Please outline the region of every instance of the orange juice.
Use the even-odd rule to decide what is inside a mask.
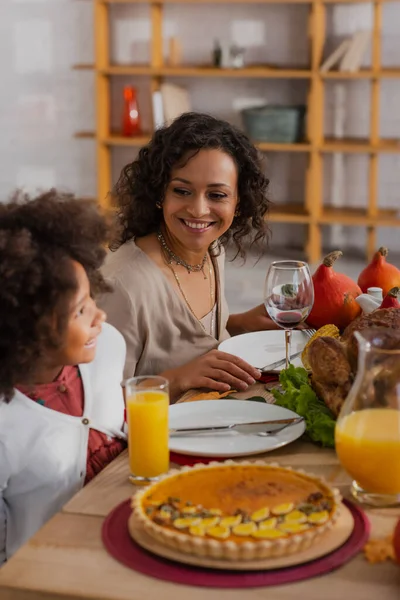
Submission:
[[[131,474],[140,477],[149,478],[156,477],[168,471],[169,467],[169,439],[168,420],[169,398],[168,393],[155,390],[138,390],[128,397],[126,405],[127,412],[129,459]]]
[[[345,469],[365,491],[378,494],[400,494],[400,410],[386,408],[367,409],[351,413],[340,420],[336,426],[335,437],[336,450],[340,461]]]

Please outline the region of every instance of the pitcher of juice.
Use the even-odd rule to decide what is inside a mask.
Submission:
[[[335,438],[336,449],[340,462],[354,480],[351,487],[352,494],[361,502],[377,506],[400,506],[400,332],[390,328],[378,327],[354,333],[350,339],[348,349],[350,361],[358,365],[356,378],[341,411],[336,425]]]
[[[168,380],[158,376],[142,376],[131,378],[125,382],[125,394],[128,430],[128,443],[130,474],[129,480],[135,484],[142,485],[157,480],[159,476],[169,470],[169,430],[168,425],[169,399]]]

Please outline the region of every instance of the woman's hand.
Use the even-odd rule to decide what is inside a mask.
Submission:
[[[207,388],[220,392],[225,392],[231,389],[242,390],[246,390],[248,386],[253,384],[261,375],[260,371],[251,366],[243,360],[233,355],[216,350],[213,350],[181,367],[160,374],[169,380],[170,384],[170,388],[171,398],[175,398],[190,389]]]
[[[264,304],[261,304],[248,311],[230,316],[227,323],[227,329],[231,336],[257,331],[270,330],[276,330],[281,328],[268,316]],[[295,329],[302,329],[308,326],[305,324],[301,324]]]
[[[250,332],[275,329],[279,329],[279,327],[267,314],[264,304],[261,304],[246,312],[232,315],[228,318],[227,327],[228,331],[232,336]]]

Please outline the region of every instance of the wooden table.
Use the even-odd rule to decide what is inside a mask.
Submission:
[[[400,600],[400,567],[392,563],[369,565],[361,554],[338,570],[330,574],[302,582],[275,587],[237,590],[211,589],[178,585],[147,577],[125,567],[112,558],[103,548],[100,535],[103,520],[113,507],[131,495],[135,489],[128,481],[128,453],[124,452],[75,497],[0,569],[0,600],[45,600],[53,599],[74,600],[93,599],[116,600],[221,600],[263,599],[276,600]],[[349,480],[341,468],[333,451],[320,449],[301,440],[265,456],[270,460],[303,469],[326,478],[340,489],[343,495],[347,494]],[[376,510],[368,512],[372,525],[373,536],[382,537],[391,532],[400,511]]]

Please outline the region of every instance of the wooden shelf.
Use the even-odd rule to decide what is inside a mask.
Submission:
[[[157,0],[157,4],[212,4],[288,4],[311,4],[313,0]],[[99,3],[110,4],[149,4],[149,0],[98,0]],[[322,3],[331,4],[351,4],[366,3],[368,0],[321,0]],[[394,1],[396,0],[373,0],[378,3],[385,3]]]
[[[279,68],[263,67],[248,67],[241,69],[226,69],[210,67],[193,66],[181,67],[165,67],[156,68],[149,65],[112,65],[98,71],[104,74],[112,76],[124,76],[128,75],[143,76],[153,76],[158,77],[162,76],[181,77],[203,77],[246,78],[295,79],[308,79],[312,77],[312,71],[308,69]],[[320,73],[322,79],[340,80],[391,79],[400,78],[400,67],[398,68],[386,68],[376,73],[371,70],[366,69],[354,73],[334,70]],[[79,71],[95,71],[95,64],[74,64],[72,69]]]
[[[400,227],[400,210],[394,209],[386,209],[382,210],[379,210],[376,217],[372,217],[372,226],[377,222],[379,226],[391,227]]]
[[[373,70],[364,69],[354,72],[350,72],[334,70],[330,71],[320,72],[322,78],[325,79],[372,79],[374,76]]]
[[[372,144],[368,139],[348,139],[344,138],[342,139],[326,138],[322,144],[320,149],[324,152],[363,153],[375,154],[380,153],[396,153],[400,152],[400,140],[381,140],[376,144]]]
[[[376,215],[373,216],[369,215],[366,209],[358,208],[340,208],[325,206],[319,220],[320,224],[341,224],[351,226],[371,226],[377,224],[384,226],[400,225],[400,211],[395,209],[384,209],[378,210]]]
[[[324,4],[364,4],[368,3],[368,0],[322,0],[320,1]],[[397,0],[375,0],[373,1],[377,4],[383,4],[396,1]]]
[[[384,209],[378,210],[376,216],[368,215],[367,211],[361,208],[341,207],[340,208],[325,206],[320,217],[317,218],[317,224],[324,225],[340,224],[346,226],[365,226],[369,227],[377,224],[381,226],[400,226],[400,209]],[[300,204],[275,204],[268,215],[267,219],[272,222],[310,224],[311,217],[307,212],[304,206]]]
[[[240,69],[222,68],[217,68],[210,66],[165,67],[160,68],[161,75],[170,76],[195,77],[251,78],[279,78],[302,79],[310,78],[312,74],[310,69],[298,69],[291,67],[288,68],[284,67],[280,68],[276,67],[256,65]]]
[[[275,204],[271,209],[267,219],[272,222],[291,223],[308,224],[310,220],[310,217],[307,213],[304,206],[299,204]]]
[[[383,78],[400,78],[400,67],[393,67],[389,68],[382,68],[380,75]]]
[[[138,136],[126,137],[122,135],[118,134],[114,134],[108,137],[101,140],[100,141],[109,146],[130,146],[139,147],[143,146],[149,142],[151,138],[151,134],[149,133]]]
[[[348,72],[335,70],[323,72],[320,73],[323,79],[373,79],[396,78],[400,78],[400,67],[398,68],[383,68],[375,73],[372,69],[362,69],[358,71],[354,72]]]
[[[400,152],[400,139],[383,139],[379,141],[378,146],[378,151],[382,153],[396,153]]]
[[[157,4],[231,4],[279,4],[310,4],[313,0],[157,0]],[[148,4],[150,0],[98,0],[105,4]],[[365,0],[353,0],[356,1],[367,1]],[[336,0],[340,2],[345,0]]]
[[[384,79],[400,79],[400,65],[386,68],[381,64],[383,7],[388,0],[372,0],[371,66],[353,73],[337,71],[320,72],[327,33],[327,14],[329,5],[365,3],[366,0],[91,0],[94,8],[95,54],[94,64],[78,64],[73,68],[80,71],[92,70],[96,76],[96,132],[82,131],[76,134],[76,138],[96,140],[98,196],[100,203],[105,202],[112,185],[112,150],[116,147],[141,147],[150,141],[150,132],[134,137],[124,137],[118,132],[109,132],[113,77],[124,76],[149,78],[151,92],[158,91],[163,78],[195,78],[239,81],[245,79],[303,81],[308,84],[306,141],[294,144],[254,142],[262,152],[305,153],[307,162],[304,191],[304,204],[286,204],[273,206],[269,216],[271,222],[302,224],[306,232],[305,248],[309,262],[317,262],[321,257],[323,225],[365,226],[367,231],[366,255],[371,257],[377,246],[377,228],[381,226],[400,226],[400,213],[395,209],[379,209],[379,154],[384,153],[400,153],[400,140],[380,139],[380,106],[381,86]],[[172,67],[164,63],[165,5],[203,5],[209,12],[217,4],[225,6],[228,12],[231,5],[251,4],[268,5],[284,4],[308,7],[308,23],[303,33],[310,43],[310,63],[300,68],[291,65],[280,66],[267,64],[248,65],[242,69],[219,69],[206,64],[192,64]],[[324,138],[326,96],[329,90],[328,81],[368,81],[370,110],[369,127],[365,139],[338,139]],[[323,205],[324,187],[324,162],[328,153],[365,154],[368,158],[368,193],[364,208],[337,208]],[[110,32],[113,13],[109,7],[116,4],[147,5],[151,24],[150,57],[148,64],[110,64],[111,46]]]
[[[209,66],[193,66],[171,67],[165,66],[156,68],[146,64],[130,65],[112,65],[99,71],[105,74],[116,76],[120,75],[155,76],[188,77],[201,77],[252,78],[284,78],[307,79],[312,77],[312,70],[305,68],[299,69],[287,67],[276,67],[255,65],[240,69],[230,69],[216,68]],[[371,69],[365,69],[355,72],[348,72],[335,70],[319,73],[323,79],[349,79],[400,78],[400,67],[393,67],[389,68],[383,68],[375,74]],[[95,71],[95,65],[90,63],[79,63],[72,66],[73,70],[86,71]]]
[[[267,152],[309,152],[311,149],[311,144],[303,142],[301,143],[276,143],[260,142],[254,141],[255,145],[262,151]]]
[[[100,142],[109,146],[143,146],[149,142],[152,134],[148,132],[140,136],[126,137],[118,133],[114,133],[109,136],[100,139]],[[258,142],[254,141],[255,145],[263,152],[286,152],[290,153],[295,152],[309,152],[311,149],[311,145],[307,143],[296,143],[292,144],[286,143],[278,143]],[[74,137],[82,139],[94,139],[96,136],[95,132],[89,131],[81,131],[75,133]]]
[[[105,75],[120,76],[131,75],[142,76],[160,76],[160,69],[152,67],[149,65],[112,65],[98,70]]]
[[[241,69],[221,68],[217,68],[209,66],[192,66],[170,67],[166,66],[158,67],[152,67],[149,65],[110,65],[110,66],[100,70],[104,74],[114,76],[137,75],[181,77],[186,77],[195,78],[199,77],[236,78],[261,78],[306,79],[311,78],[312,74],[310,70],[306,69],[284,68],[274,68],[266,66],[250,66]]]

